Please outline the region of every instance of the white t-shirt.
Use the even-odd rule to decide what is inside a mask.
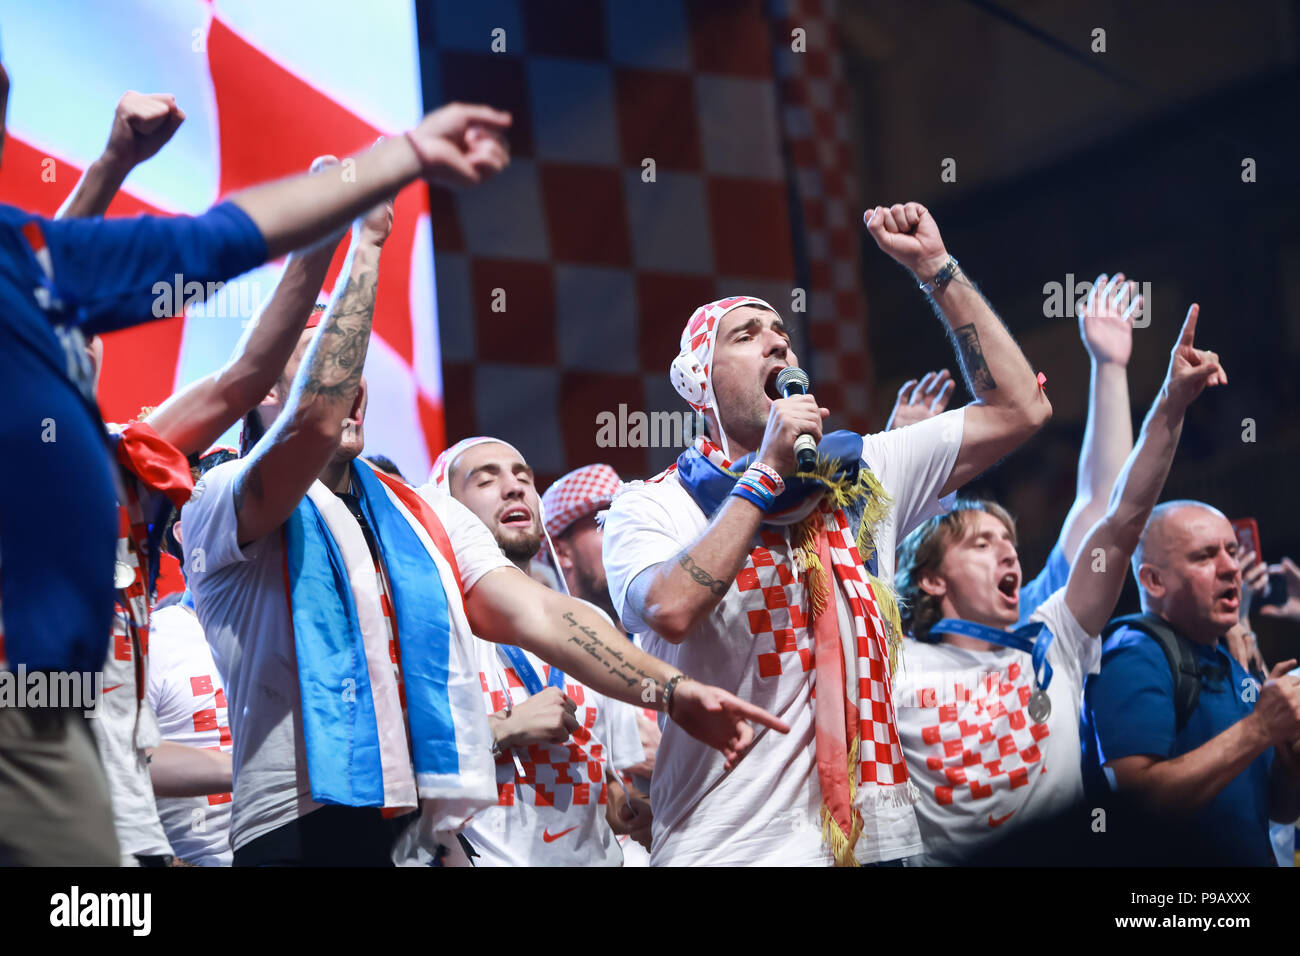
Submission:
[[[895,680],[895,699],[900,735],[909,770],[923,797],[917,808],[928,863],[957,864],[1004,833],[998,828],[1046,818],[1083,797],[1079,728],[1085,675],[1100,670],[1101,640],[1086,633],[1066,606],[1064,587],[1045,601],[1028,620],[1044,622],[1055,637],[1046,656],[1054,671],[1048,690],[1052,708],[1046,723],[1036,724],[1025,709],[1033,687],[1032,661],[1027,653],[1009,648],[980,651],[907,639],[904,643],[904,664]]]
[[[163,739],[178,744],[228,753],[232,750],[225,691],[197,617],[179,604],[154,611],[151,618],[150,663],[147,685],[147,699],[157,716]],[[157,805],[164,829],[177,857],[199,866],[230,866],[233,858],[229,842],[232,794],[228,792],[194,797],[158,797]]]
[[[103,691],[90,722],[109,785],[115,827],[124,865],[135,866],[135,855],[172,855],[153,792],[145,749],[159,740],[156,718],[147,700],[137,701],[136,665],[132,644],[123,621],[124,608],[115,605],[112,642],[103,670]],[[136,745],[145,741],[146,747]]]
[[[127,624],[129,617],[119,590],[112,623],[111,642],[102,671],[103,691],[90,722],[108,781],[115,825],[124,866],[136,866],[136,855],[173,855],[155,802],[146,754],[160,739],[156,717],[147,700],[140,698],[139,670],[143,668],[147,687],[149,660],[138,661]],[[117,564],[135,570],[140,560],[130,539],[120,534],[117,540]],[[119,481],[132,484],[136,497],[149,502],[155,495],[138,478],[124,468],[118,468]],[[142,602],[136,607],[147,613]]]
[[[280,528],[243,549],[239,548],[232,486],[244,462],[236,460],[212,468],[197,485],[182,514],[186,566],[199,617],[227,692],[233,741],[234,801],[231,840],[234,849],[321,806],[312,800],[306,760],[293,632],[284,587],[284,539]],[[487,571],[511,566],[484,525],[462,504],[448,498],[430,503],[452,545],[466,594]]]
[[[827,865],[832,860],[822,841],[819,814],[821,795],[815,756],[814,670],[809,666],[812,636],[806,626],[784,635],[792,623],[789,609],[771,610],[773,630],[754,635],[735,582],[713,612],[676,646],[655,635],[627,602],[627,586],[644,570],[674,558],[705,531],[708,520],[673,472],[663,478],[632,486],[613,502],[605,523],[603,555],[611,596],[625,626],[644,636],[645,648],[695,679],[724,688],[780,717],[792,727],[786,736],[755,727],[754,747],[730,773],[724,773],[724,757],[660,716],[663,735],[651,784],[653,809],[652,865]],[[899,430],[864,436],[863,459],[895,502],[876,534],[879,578],[892,583],[896,542],[938,507],[937,496],[948,477],[961,443],[964,408]],[[868,810],[856,854],[864,862],[895,859],[920,852],[920,836],[911,806]],[[789,553],[788,530],[763,529],[752,544]],[[787,586],[788,604],[803,605],[802,585]],[[842,629],[848,622],[836,587],[836,601]]]
[[[624,857],[606,818],[607,799],[606,768],[611,758],[615,767],[633,766],[645,758],[630,708],[617,708],[612,701],[566,675],[565,692],[577,705],[575,716],[581,726],[565,744],[528,745],[509,749],[496,762],[499,805],[476,813],[463,833],[479,855],[473,862],[480,866],[620,866]],[[480,680],[483,687],[486,711],[491,714],[519,704],[530,696],[518,674],[495,643],[479,641]],[[523,651],[545,687],[551,668],[529,651]]]

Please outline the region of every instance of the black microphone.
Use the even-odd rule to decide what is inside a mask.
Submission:
[[[779,372],[776,381],[776,389],[786,398],[796,395],[807,395],[810,384],[809,377],[805,371],[797,367],[788,367]],[[805,472],[814,470],[817,460],[817,449],[815,440],[808,434],[801,434],[794,443],[798,472]]]

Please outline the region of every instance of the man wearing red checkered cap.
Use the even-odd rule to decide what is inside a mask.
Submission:
[[[654,652],[783,716],[793,727],[787,738],[760,733],[745,760],[728,769],[666,726],[652,781],[653,864],[865,864],[898,860],[921,852],[914,799],[893,713],[891,674],[901,634],[891,588],[895,540],[939,508],[939,500],[1022,443],[1051,415],[1034,373],[997,316],[948,254],[932,217],[917,203],[871,210],[864,218],[879,247],[913,273],[953,335],[975,403],[915,425],[879,435],[821,432],[828,413],[811,395],[780,396],[776,377],[797,362],[783,319],[764,301],[739,295],[700,307],[687,323],[670,376],[679,394],[705,417],[708,431],[666,472],[619,494],[607,517],[602,551],[612,598],[625,626],[643,635]],[[816,465],[796,472],[795,441],[803,434],[818,442]]]
[[[618,473],[608,464],[590,464],[570,472],[553,483],[541,498],[546,530],[551,539],[559,572],[563,575],[570,593],[599,607],[613,620],[618,620],[609,596],[601,552],[600,512],[606,510],[623,485]]]
[[[554,482],[542,496],[542,508],[556,563],[571,594],[601,608],[613,620],[618,620],[610,597],[602,558],[603,514],[622,487],[622,479],[608,464],[590,464],[574,470]],[[661,734],[654,711],[614,703],[615,708],[627,707],[632,712],[646,759],[633,767],[623,768],[625,779],[631,779],[642,793],[647,791]],[[649,862],[646,853],[623,838],[625,861]]]

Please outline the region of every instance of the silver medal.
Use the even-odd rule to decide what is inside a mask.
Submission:
[[[130,566],[120,560],[115,563],[114,580],[114,587],[119,590],[128,588],[135,580],[135,572]]]
[[[1036,723],[1044,723],[1051,714],[1051,702],[1045,690],[1036,687],[1028,701],[1027,709],[1032,720]]]

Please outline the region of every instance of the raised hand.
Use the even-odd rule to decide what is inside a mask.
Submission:
[[[1269,567],[1268,571],[1273,574],[1283,574],[1287,591],[1287,599],[1283,605],[1264,605],[1260,607],[1260,612],[1263,616],[1289,619],[1300,623],[1300,567],[1288,557],[1284,557],[1281,563]]]
[[[511,115],[487,106],[451,103],[429,114],[407,136],[420,162],[424,179],[443,185],[474,185],[501,171],[509,163],[509,151],[503,135],[512,123]]]
[[[927,372],[919,382],[915,379],[905,382],[898,392],[896,403],[889,418],[886,431],[907,426],[936,416],[946,410],[954,390],[955,382],[946,368],[936,372]]]
[[[1122,272],[1108,278],[1106,274],[1099,275],[1093,284],[1084,306],[1079,315],[1080,333],[1086,348],[1094,361],[1100,363],[1106,362],[1126,366],[1132,352],[1132,317],[1140,314],[1144,304],[1142,295],[1136,294],[1137,284],[1126,280]]]
[[[117,167],[128,170],[150,158],[168,142],[185,118],[185,114],[176,103],[172,94],[144,94],[128,90],[117,104],[108,142],[103,153],[104,159]]]
[[[394,202],[390,199],[374,207],[356,221],[354,228],[354,234],[359,241],[366,242],[377,247],[382,247],[391,231],[394,215]]]
[[[735,766],[755,738],[750,720],[782,733],[789,733],[789,725],[762,709],[719,688],[687,680],[677,684],[671,703],[671,719],[694,737],[722,752],[727,771]]]
[[[1269,568],[1252,549],[1239,554],[1237,559],[1241,571],[1242,581],[1239,605],[1239,617],[1243,620],[1247,619],[1253,600],[1267,592]]]
[[[1258,649],[1256,637],[1250,629],[1248,621],[1240,620],[1224,636],[1228,652],[1242,667],[1249,674],[1263,674],[1266,670],[1265,663]]]
[[[1201,392],[1206,386],[1227,385],[1227,376],[1219,361],[1218,353],[1195,348],[1194,341],[1200,305],[1194,303],[1190,306],[1179,338],[1172,352],[1165,385],[1170,398],[1178,407],[1185,409]]]
[[[891,207],[875,207],[864,212],[864,221],[869,232],[882,250],[913,273],[918,279],[928,281],[946,264],[949,257],[936,223],[926,208],[919,203],[911,202],[904,205],[896,204]]]

